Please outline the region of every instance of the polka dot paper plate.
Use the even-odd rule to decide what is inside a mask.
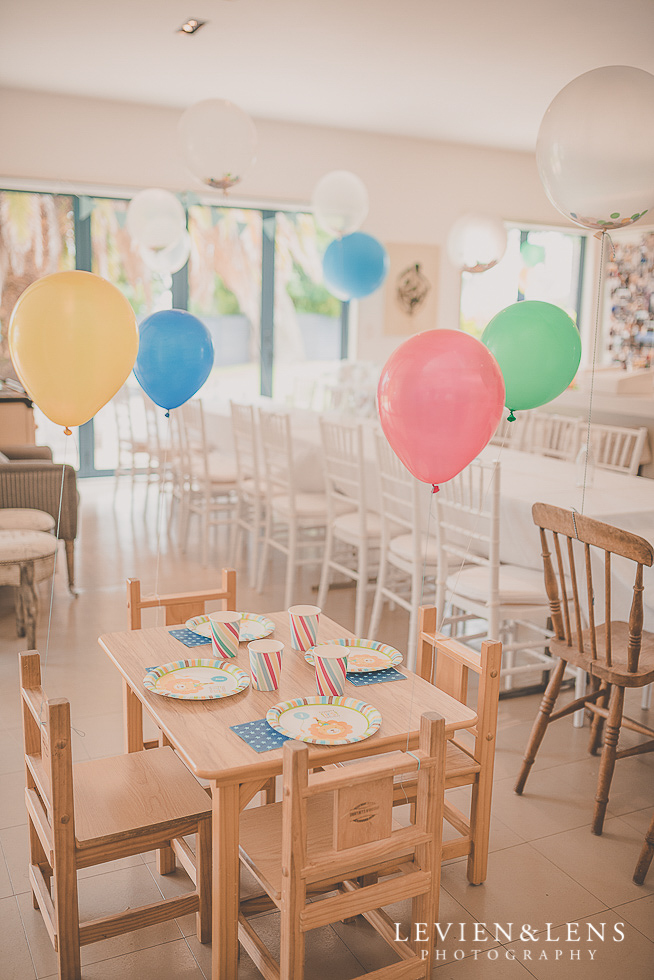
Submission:
[[[187,659],[169,663],[152,668],[144,677],[144,685],[147,690],[162,696],[187,700],[202,700],[217,699],[234,695],[247,688],[250,682],[248,674],[234,663],[222,660],[204,659]]]
[[[268,724],[279,733],[294,739],[314,744],[325,745],[340,745],[360,741],[373,735],[381,725],[382,719],[380,712],[373,706],[365,702],[345,697],[314,696],[314,697],[292,699],[278,704],[268,710],[266,717]]]
[[[391,668],[401,663],[403,658],[401,653],[390,645],[367,639],[342,638],[328,641],[331,644],[340,645],[346,648],[347,654],[347,673],[364,673]],[[310,665],[314,665],[313,648],[305,652],[305,659]]]
[[[239,642],[248,642],[267,637],[274,632],[274,623],[269,619],[263,616],[251,613],[242,613],[239,635]],[[211,639],[211,631],[208,614],[188,620],[185,624],[186,628],[200,635]]]

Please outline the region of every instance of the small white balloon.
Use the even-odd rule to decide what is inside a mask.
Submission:
[[[348,235],[360,228],[368,213],[369,206],[367,189],[362,180],[350,171],[338,170],[326,174],[318,181],[312,196],[312,208],[317,219],[324,228],[331,233],[341,236]]]
[[[606,66],[589,71],[575,78],[558,93],[546,111],[538,133],[536,156],[539,174],[548,198],[563,215],[585,228],[605,230],[627,226],[638,220],[654,206],[654,75],[641,69],[627,66]]]
[[[500,219],[480,214],[469,214],[463,216],[456,221],[450,230],[447,241],[447,251],[452,263],[464,271],[475,273],[483,272],[493,267],[502,259],[507,247],[507,234],[505,226]]]
[[[138,192],[128,205],[126,217],[126,226],[132,238],[143,247],[156,250],[166,248],[179,240],[186,228],[186,218],[183,206],[175,195],[165,189],[151,188]]]
[[[231,102],[221,99],[211,99],[198,102],[186,109],[177,124],[186,163],[191,172],[205,184],[211,187],[226,190],[238,183],[254,162],[257,143],[256,127],[249,115]]]
[[[141,253],[145,263],[151,270],[163,276],[178,272],[188,261],[191,250],[191,239],[189,233],[185,230],[179,240],[166,248],[156,251],[150,249],[142,248]]]

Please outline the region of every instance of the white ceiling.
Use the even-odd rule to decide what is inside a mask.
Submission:
[[[271,0],[2,0],[0,15],[0,85],[12,87],[182,107],[206,97],[227,98],[258,117],[533,151],[541,117],[555,94],[575,76],[601,65],[628,64],[654,72],[654,0]],[[210,22],[193,37],[174,32],[190,16]]]

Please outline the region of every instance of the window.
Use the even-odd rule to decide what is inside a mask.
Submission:
[[[577,324],[580,314],[585,236],[561,231],[511,228],[508,233],[507,253],[494,268],[480,274],[462,273],[460,312],[460,328],[479,338],[493,316],[506,307],[520,300],[540,300],[562,307]]]
[[[0,191],[0,378],[15,377],[8,346],[8,327],[12,311],[18,298],[31,283],[46,275],[75,268],[76,258],[73,197],[69,196],[15,191]],[[52,446],[56,461],[63,459],[66,439],[61,429],[35,408],[35,418],[38,428],[38,441]]]
[[[125,228],[128,199],[0,191],[0,268],[9,270],[0,286],[1,376],[12,373],[5,330],[16,299],[31,282],[50,272],[75,268],[94,272],[116,285],[126,295],[139,321],[156,310],[171,308],[188,309],[208,326],[215,346],[215,366],[201,393],[209,409],[232,398],[253,398],[260,394],[303,401],[298,393],[304,384],[312,385],[347,355],[347,306],[330,295],[322,284],[322,256],[329,240],[310,214],[188,203],[187,212],[192,254],[186,266],[172,277],[152,272]],[[110,473],[117,464],[117,441],[113,407],[110,403],[79,431],[79,451],[71,461],[70,443],[60,429],[39,413],[39,441],[52,446],[56,457],[79,466],[80,476]],[[133,374],[126,384],[140,392]]]

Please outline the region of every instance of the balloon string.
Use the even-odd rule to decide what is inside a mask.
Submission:
[[[593,351],[587,422],[586,452],[585,453],[581,503],[580,514],[584,514],[588,467],[591,450],[591,429],[592,411],[598,342],[600,311],[602,294],[603,269],[606,232],[602,232],[598,281],[597,299],[595,317]]]
[[[55,548],[53,570],[50,593],[49,608],[45,652],[43,662],[41,688],[45,690],[45,680],[47,671],[50,643],[56,573],[59,548],[59,535],[61,520],[62,507],[68,440],[66,439],[64,443],[64,449],[57,518],[55,533],[56,544]],[[46,699],[43,697],[40,707],[39,716],[39,724],[43,724],[42,717]],[[72,434],[70,430],[66,427],[65,431],[68,435]]]
[[[162,521],[164,513],[164,508],[162,503],[163,495],[162,490],[167,468],[168,451],[171,441],[171,426],[170,422],[167,426],[166,438],[164,442],[164,448],[163,461],[159,459],[159,479],[160,483],[157,506],[157,547],[154,594],[157,599],[159,595],[159,578],[160,562]],[[170,419],[170,412],[165,412],[165,418]]]
[[[418,605],[422,606],[424,597],[429,540],[432,512],[433,492],[429,499],[429,505],[427,523],[424,546],[424,554],[422,572],[420,601]],[[416,671],[417,663],[413,663],[413,667],[407,729],[406,747],[405,750],[407,754],[414,755],[409,751],[410,741],[411,724],[413,712],[415,685],[417,675]],[[405,798],[405,802],[409,803],[406,791],[400,781]],[[422,536],[420,539],[422,545]]]

